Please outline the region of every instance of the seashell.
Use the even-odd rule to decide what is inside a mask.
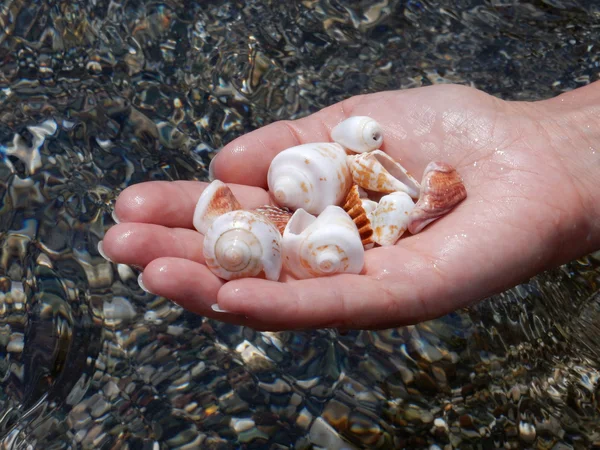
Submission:
[[[349,150],[358,153],[369,152],[380,148],[383,142],[383,130],[379,123],[367,116],[353,116],[341,122],[332,129],[331,134],[332,140]]]
[[[390,246],[395,244],[408,228],[409,220],[409,215],[415,206],[415,204],[409,195],[404,192],[395,192],[382,197],[375,211],[370,216],[371,224],[374,231],[373,236],[374,242],[382,246]]]
[[[361,200],[362,206],[368,216],[370,214],[377,208],[378,204],[377,202],[369,199],[361,198]]]
[[[364,250],[360,235],[357,227],[348,214],[339,206],[330,205],[317,217],[308,213],[303,209],[298,209],[288,223],[284,232],[282,242],[285,268],[298,279],[302,279],[326,276],[343,273],[360,273],[364,265]]]
[[[358,191],[359,197],[362,199],[367,199],[369,198],[369,194],[361,187],[357,185],[356,184]]]
[[[242,209],[242,207],[228,186],[220,180],[214,180],[203,191],[196,205],[193,217],[193,225],[200,233],[205,234],[215,219],[220,216],[228,212]]]
[[[353,181],[361,187],[368,190],[383,193],[390,193],[399,191],[408,193],[412,198],[417,199],[420,191],[420,184],[407,172],[405,168],[388,155],[378,149],[372,152],[347,156],[349,167],[353,177]]]
[[[434,161],[428,164],[424,172],[421,194],[415,207],[411,212],[409,218],[408,230],[413,234],[418,233],[430,223],[444,215],[466,198],[467,194],[462,178],[452,166],[446,163]]]
[[[282,237],[275,225],[262,215],[248,211],[236,210],[224,214],[215,219],[207,231],[204,238],[203,251],[207,266],[214,274],[223,279],[228,280],[251,277],[264,277],[269,280],[278,281],[283,266],[281,248]]]
[[[328,205],[340,205],[345,198],[352,184],[352,178],[346,160],[346,153],[340,145],[335,143],[310,143],[288,148],[275,156],[269,168],[268,175],[268,183],[269,189],[278,205],[295,210],[301,208],[311,214],[319,215]]]
[[[252,211],[262,215],[269,219],[278,229],[281,234],[283,234],[285,228],[291,217],[293,213],[287,208],[283,208],[275,206],[269,205],[265,205],[252,210]]]
[[[373,230],[371,226],[371,222],[362,202],[370,200],[361,199],[360,196],[357,185],[353,185],[346,198],[343,208],[352,219],[356,225],[359,231],[363,246],[367,246],[373,243]]]

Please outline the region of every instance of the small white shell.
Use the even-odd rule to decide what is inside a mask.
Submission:
[[[373,229],[373,240],[378,244],[382,246],[393,246],[407,229],[409,222],[409,214],[415,206],[415,204],[409,195],[403,192],[395,192],[382,197],[376,209],[370,215],[371,224]]]
[[[293,210],[301,208],[311,214],[319,215],[328,205],[339,205],[345,198],[352,184],[352,179],[346,159],[346,153],[342,147],[335,143],[310,143],[289,148],[276,155],[270,165],[267,178],[269,189],[278,205]]]
[[[326,208],[317,218],[302,209],[297,210],[288,223],[284,232],[282,242],[285,268],[299,279],[313,278],[343,273],[359,274],[364,266],[364,249],[358,229],[352,219],[341,207],[332,205]]]
[[[193,219],[193,225],[200,233],[205,234],[215,219],[220,216],[228,212],[242,209],[242,207],[228,186],[220,180],[213,180],[204,190],[200,196],[195,208]]]
[[[380,148],[383,142],[383,131],[381,126],[376,121],[369,117],[365,116],[353,116],[341,122],[332,129],[331,134],[331,139],[345,148],[356,153],[369,152]]]
[[[400,191],[405,192],[415,199],[418,199],[421,186],[406,170],[402,165],[398,163],[387,154],[379,150],[376,150],[372,152],[347,156],[349,166],[354,182],[363,188],[374,192],[389,193]]]
[[[207,266],[214,274],[223,279],[228,280],[251,277],[264,277],[269,280],[278,281],[282,268],[281,235],[276,226],[260,214],[241,210],[226,213],[215,219],[205,235],[203,251]]]

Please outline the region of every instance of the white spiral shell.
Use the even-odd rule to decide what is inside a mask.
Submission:
[[[308,213],[318,215],[329,205],[339,205],[345,198],[352,185],[352,177],[346,159],[346,151],[337,143],[310,143],[288,148],[275,156],[269,168],[268,175],[268,183],[269,189],[278,205],[292,210],[303,209]]]
[[[331,139],[352,152],[359,153],[369,152],[380,148],[383,142],[383,131],[381,125],[372,118],[365,116],[353,116],[341,122],[332,129],[331,134]]]
[[[205,235],[203,251],[207,266],[214,274],[223,279],[228,280],[251,277],[260,277],[264,274],[265,279],[278,281],[282,268],[281,235],[276,226],[267,219],[259,214],[242,210],[235,210],[222,215],[214,220]]]
[[[362,271],[364,264],[364,249],[358,228],[349,215],[340,206],[330,205],[317,218],[302,209],[297,210],[288,223],[283,235],[282,243],[285,268],[298,279],[314,278],[342,273],[350,273],[357,274]]]
[[[375,210],[368,215],[373,229],[373,240],[378,244],[382,246],[390,246],[395,244],[408,228],[410,217],[410,213],[416,205],[410,196],[404,192],[394,192],[381,198]]]

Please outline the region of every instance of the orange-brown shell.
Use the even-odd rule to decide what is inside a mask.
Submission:
[[[288,208],[269,205],[264,205],[253,210],[255,212],[264,216],[270,220],[277,228],[282,235],[288,222],[293,214]]]
[[[227,185],[225,185],[218,188],[214,193],[209,205],[207,213],[211,216],[216,217],[220,216],[228,212],[242,209],[241,205],[231,190]]]
[[[366,246],[373,243],[373,231],[370,220],[363,206],[358,189],[358,185],[354,184],[347,194],[343,208],[350,216],[352,218],[358,229],[363,245]]]
[[[462,179],[454,167],[447,163],[434,161],[429,163],[424,172],[419,199],[414,208],[410,214],[408,229],[412,235],[418,233],[430,223],[451,211],[455,207],[466,198],[467,193]]]
[[[200,232],[205,234],[213,222],[219,217],[229,212],[242,209],[241,205],[229,187],[224,183],[219,180],[213,180],[205,189],[198,200],[194,211],[193,222],[195,228]]]

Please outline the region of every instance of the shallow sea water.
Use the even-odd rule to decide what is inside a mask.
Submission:
[[[143,292],[137,285],[135,268],[105,262],[95,248],[112,222],[111,211],[115,197],[124,187],[147,180],[206,179],[208,163],[216,151],[237,136],[278,119],[298,118],[354,94],[443,83],[469,84],[503,98],[531,100],[550,97],[598,79],[600,4],[590,1],[391,1],[310,0],[302,1],[43,1],[3,0],[0,4],[0,436],[5,449],[404,449],[492,449],[496,448],[579,449],[600,448],[600,255],[579,259],[475,306],[420,325],[377,332],[351,332],[343,336],[334,331],[262,333],[198,317],[163,299]]]

